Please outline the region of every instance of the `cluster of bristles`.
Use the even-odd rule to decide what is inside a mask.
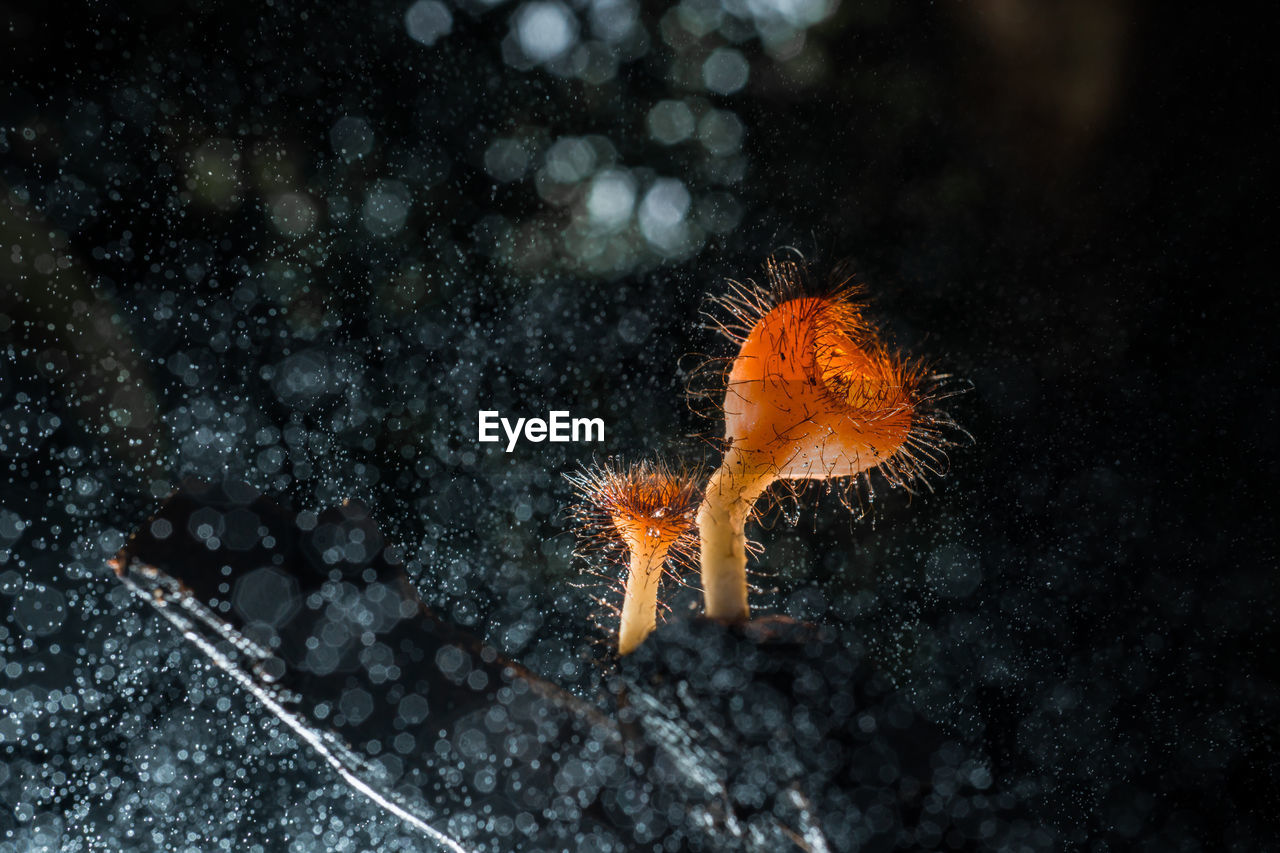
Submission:
[[[597,600],[602,627],[616,627],[620,652],[628,653],[653,629],[661,603],[658,593],[662,580],[681,585],[695,563],[697,550],[696,513],[701,497],[694,472],[662,461],[645,461],[626,466],[611,461],[597,463],[566,476],[579,498],[571,512],[579,538],[579,556],[585,559],[590,570],[611,586],[621,587],[621,607],[606,598]],[[621,575],[615,570],[598,570],[597,566],[613,567],[621,563],[629,565]]]
[[[584,545],[583,551],[598,550],[609,556],[623,555],[632,548],[631,543],[648,539],[668,544],[668,560],[685,565],[692,565],[696,540],[694,524],[700,494],[694,473],[666,462],[648,460],[625,466],[612,461],[597,463],[565,476],[582,500],[573,507],[572,515]]]
[[[626,562],[618,632],[619,653],[630,653],[656,625],[661,577],[680,582],[680,569],[689,567],[696,552],[706,616],[734,622],[748,618],[745,524],[757,510],[757,500],[777,482],[795,496],[806,482],[841,483],[848,507],[860,484],[869,490],[873,471],[892,485],[909,490],[946,471],[946,450],[962,432],[937,404],[958,391],[946,376],[932,375],[919,361],[907,360],[886,346],[866,318],[862,288],[847,279],[817,290],[807,282],[801,264],[772,257],[766,265],[767,285],[731,282],[727,293],[713,300],[710,322],[738,348],[732,358],[712,361],[717,386],[708,394],[725,425],[721,463],[700,488],[698,475],[687,467],[664,462],[596,464],[568,477],[579,497],[573,513],[585,557],[611,565]]]

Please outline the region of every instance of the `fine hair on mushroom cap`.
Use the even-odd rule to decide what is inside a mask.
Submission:
[[[938,408],[940,400],[956,392],[943,377],[931,376],[920,362],[906,359],[887,346],[867,318],[864,289],[850,278],[837,279],[822,287],[813,287],[801,262],[774,256],[765,266],[767,284],[731,282],[727,293],[713,300],[712,324],[738,347],[735,355],[721,371],[724,459],[708,483],[698,519],[702,535],[701,566],[709,616],[733,620],[747,618],[742,526],[756,511],[756,502],[774,483],[781,482],[794,493],[799,484],[814,482],[847,484],[845,504],[859,483],[871,489],[871,473],[878,472],[889,484],[909,490],[946,470],[946,450],[957,431],[949,416]]]
[[[792,419],[771,432],[760,430],[732,443],[736,425],[726,422],[724,445],[758,450],[785,447],[793,430],[816,419],[838,417],[872,437],[870,458],[845,460],[866,468],[848,473],[834,458],[822,465],[820,457],[807,463],[796,451],[778,456],[778,479],[827,481],[856,477],[848,482],[868,482],[871,471],[881,474],[891,485],[912,491],[917,487],[930,488],[929,477],[943,476],[948,468],[947,449],[968,436],[939,405],[967,389],[948,374],[934,374],[923,360],[907,357],[888,346],[868,317],[867,287],[848,274],[815,284],[802,261],[773,257],[765,263],[766,283],[730,281],[726,293],[711,298],[714,308],[706,313],[711,325],[739,349],[732,358],[719,360],[717,388],[706,391],[721,397],[720,415],[740,421],[752,402],[745,398],[754,385],[770,384],[779,411]],[[771,340],[779,344],[750,354],[742,351],[764,320],[785,311]]]
[[[611,460],[582,467],[579,471],[566,476],[578,496],[571,512],[579,542],[578,555],[588,563],[590,573],[621,589],[621,607],[607,598],[597,600],[604,610],[599,620],[605,627],[616,623],[620,654],[630,653],[656,625],[657,611],[662,605],[660,590],[664,578],[671,584],[683,584],[680,574],[692,566],[697,547],[695,513],[701,496],[692,471],[668,461],[647,461],[626,465]]]

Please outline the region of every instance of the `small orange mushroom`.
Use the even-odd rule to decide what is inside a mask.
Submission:
[[[826,480],[861,476],[879,468],[892,483],[905,486],[927,472],[943,468],[945,439],[938,430],[951,422],[930,406],[935,400],[921,390],[924,373],[918,366],[904,363],[882,344],[864,316],[859,289],[846,285],[826,293],[807,292],[797,263],[771,259],[767,266],[770,289],[738,284],[718,303],[729,312],[730,321],[719,324],[740,346],[729,370],[723,404],[727,448],[720,467],[709,480],[697,517],[701,546],[701,570],[707,616],[736,622],[748,618],[745,523],[761,493],[778,480]]]
[[[634,650],[656,626],[658,594],[661,576],[669,562],[689,562],[695,546],[694,517],[698,499],[696,483],[688,474],[665,463],[644,463],[623,467],[612,464],[598,464],[566,477],[580,496],[574,511],[585,550],[622,551],[629,561],[618,633],[618,652],[624,656]]]

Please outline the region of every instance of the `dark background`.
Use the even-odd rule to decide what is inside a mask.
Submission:
[[[609,659],[592,596],[603,591],[572,558],[563,474],[592,456],[670,453],[709,463],[717,427],[685,404],[686,374],[705,357],[729,354],[698,314],[727,278],[755,277],[769,251],[792,245],[820,271],[846,262],[868,283],[878,319],[900,345],[974,385],[952,408],[975,442],[952,453],[952,474],[915,499],[880,488],[865,518],[853,521],[835,497],[809,494],[796,522],[771,514],[756,606],[839,627],[940,721],[989,753],[999,783],[1024,795],[1032,814],[1077,850],[1265,849],[1274,844],[1278,795],[1274,482],[1273,270],[1261,262],[1275,225],[1259,189],[1274,177],[1264,21],[1134,2],[842,3],[814,22],[750,7],[687,0],[679,6],[450,5],[450,31],[428,45],[407,4],[162,3],[0,5],[0,686],[0,849],[285,849],[409,849],[415,840],[359,801],[117,588],[102,563],[180,476],[239,476],[305,510],[360,496],[400,544],[427,602],[550,678],[590,696]],[[513,454],[474,441],[478,408],[532,416],[554,407],[606,419],[604,446],[522,444]],[[569,29],[564,53],[541,60],[520,48],[519,23],[534,12]],[[631,186],[636,210],[611,224],[591,219],[593,190]],[[687,139],[652,129],[651,109],[680,100],[696,124]]]

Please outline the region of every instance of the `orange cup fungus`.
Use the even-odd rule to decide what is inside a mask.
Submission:
[[[799,264],[772,259],[767,266],[770,288],[736,284],[719,302],[731,319],[718,325],[740,346],[728,372],[723,404],[726,450],[720,468],[711,476],[697,514],[706,616],[734,622],[748,618],[745,525],[759,495],[778,480],[827,480],[862,476],[877,468],[894,484],[906,486],[914,479],[942,467],[945,443],[937,429],[950,423],[931,408],[932,399],[921,391],[924,372],[886,349],[864,317],[859,289],[845,285],[824,293],[806,293]]]
[[[865,481],[874,470],[891,484],[908,489],[945,469],[954,423],[936,404],[951,394],[917,363],[904,360],[885,345],[866,317],[861,288],[848,283],[821,290],[806,285],[801,264],[774,258],[767,263],[768,286],[733,283],[728,294],[716,300],[721,312],[715,324],[739,347],[724,375],[723,397],[715,400],[724,419],[724,456],[700,495],[693,477],[666,464],[598,465],[568,477],[580,497],[575,513],[585,551],[602,550],[623,554],[628,562],[618,633],[618,651],[627,655],[656,627],[659,582],[666,566],[682,564],[699,551],[705,615],[717,620],[742,621],[749,617],[745,526],[760,496],[776,482]]]
[[[573,511],[584,551],[602,551],[614,556],[622,554],[628,562],[618,633],[618,652],[623,655],[632,652],[656,626],[659,585],[666,566],[689,562],[695,550],[696,536],[694,525],[698,496],[696,482],[686,473],[664,463],[644,463],[623,467],[611,463],[595,465],[567,477],[580,498]]]

